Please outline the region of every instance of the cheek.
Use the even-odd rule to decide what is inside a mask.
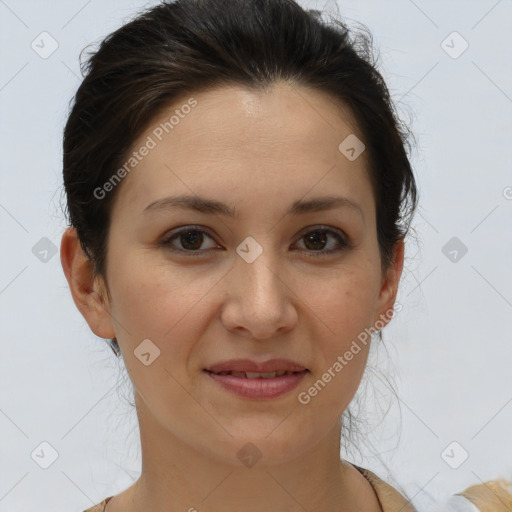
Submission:
[[[335,412],[346,407],[356,391],[365,368],[371,341],[370,330],[374,312],[374,284],[363,274],[353,273],[321,287],[311,288],[308,301],[318,321],[317,337],[317,364],[315,379],[320,379],[317,386],[320,399],[315,401],[315,407],[325,408],[326,414],[331,406]]]
[[[374,284],[367,274],[351,272],[340,278],[331,280],[320,286],[310,285],[307,297],[307,303],[315,314],[326,335],[325,339],[333,349],[340,349],[370,326],[374,316],[375,296]]]
[[[116,306],[114,313],[118,322],[127,328],[128,333],[121,328],[119,340],[125,365],[135,392],[141,431],[151,431],[165,426],[176,438],[185,439],[189,444],[202,447],[204,451],[211,449],[210,433],[219,430],[215,415],[205,415],[202,395],[196,391],[188,373],[190,353],[209,319],[207,315],[208,302],[205,296],[218,279],[172,270],[168,267],[133,261],[120,266],[112,274],[112,287],[117,292],[113,299]],[[148,366],[142,363],[133,352],[145,338],[152,340],[161,352]],[[227,446],[225,452],[234,448],[223,439],[213,436],[216,445],[222,440]]]
[[[168,264],[150,264],[142,256],[132,257],[119,263],[111,273],[111,283],[113,304],[112,314],[120,344],[126,344],[129,353],[143,340],[147,338],[155,342],[163,354],[172,353],[173,358],[187,349],[186,339],[194,340],[195,331],[199,332],[207,318],[207,314],[204,310],[206,303],[205,297],[219,279],[218,275],[170,269]]]
[[[166,411],[168,403],[182,404],[185,408],[190,397],[185,396],[179,382],[185,382],[187,369],[187,361],[191,348],[203,329],[205,301],[201,301],[213,284],[211,279],[184,272],[170,271],[169,266],[149,264],[147,260],[132,257],[119,264],[111,273],[113,307],[112,312],[124,361],[135,389],[151,407],[157,403],[156,410]],[[150,353],[148,366],[137,356],[143,353],[142,347],[148,347],[145,351]],[[147,342],[140,344],[148,338],[157,348]]]

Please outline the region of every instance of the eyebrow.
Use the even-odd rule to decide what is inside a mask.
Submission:
[[[191,210],[209,214],[221,215],[232,218],[238,218],[238,214],[235,208],[219,201],[203,197],[192,195],[178,195],[157,200],[151,203],[143,210],[143,214],[145,215],[151,212],[165,210],[173,208],[179,208]],[[346,197],[338,196],[324,196],[306,200],[296,200],[290,207],[287,214],[298,215],[313,212],[323,211],[336,208],[348,208],[358,212],[365,221],[363,210],[359,204]]]

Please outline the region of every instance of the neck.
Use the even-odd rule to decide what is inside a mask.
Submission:
[[[328,435],[316,445],[314,449],[282,464],[264,465],[264,457],[251,466],[227,464],[210,453],[199,452],[193,447],[183,443],[170,432],[160,426],[150,414],[141,414],[142,404],[137,408],[141,438],[142,460],[142,474],[132,487],[110,501],[105,511],[112,512],[137,512],[141,510],[151,510],[155,512],[171,512],[184,511],[191,512],[214,511],[233,512],[243,508],[245,512],[281,512],[285,510],[306,510],[316,512],[328,510],[340,512],[358,509],[357,505],[361,503],[361,496],[354,492],[354,468],[340,458],[340,425],[336,424]]]

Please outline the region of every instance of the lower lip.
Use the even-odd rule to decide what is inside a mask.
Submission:
[[[205,370],[204,370],[207,375],[222,386],[225,389],[240,397],[255,399],[270,399],[278,397],[295,389],[308,371],[308,370],[271,378],[258,378],[252,379],[230,375],[221,375]]]

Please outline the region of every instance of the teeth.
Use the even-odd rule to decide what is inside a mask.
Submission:
[[[232,375],[236,377],[253,379],[260,378],[272,378],[282,376],[286,374],[292,374],[295,372],[288,371],[266,372],[236,372],[224,371],[219,373],[219,375]]]
[[[249,379],[260,378],[272,378],[276,376],[276,372],[267,372],[263,373],[253,372],[245,372],[245,374]]]

